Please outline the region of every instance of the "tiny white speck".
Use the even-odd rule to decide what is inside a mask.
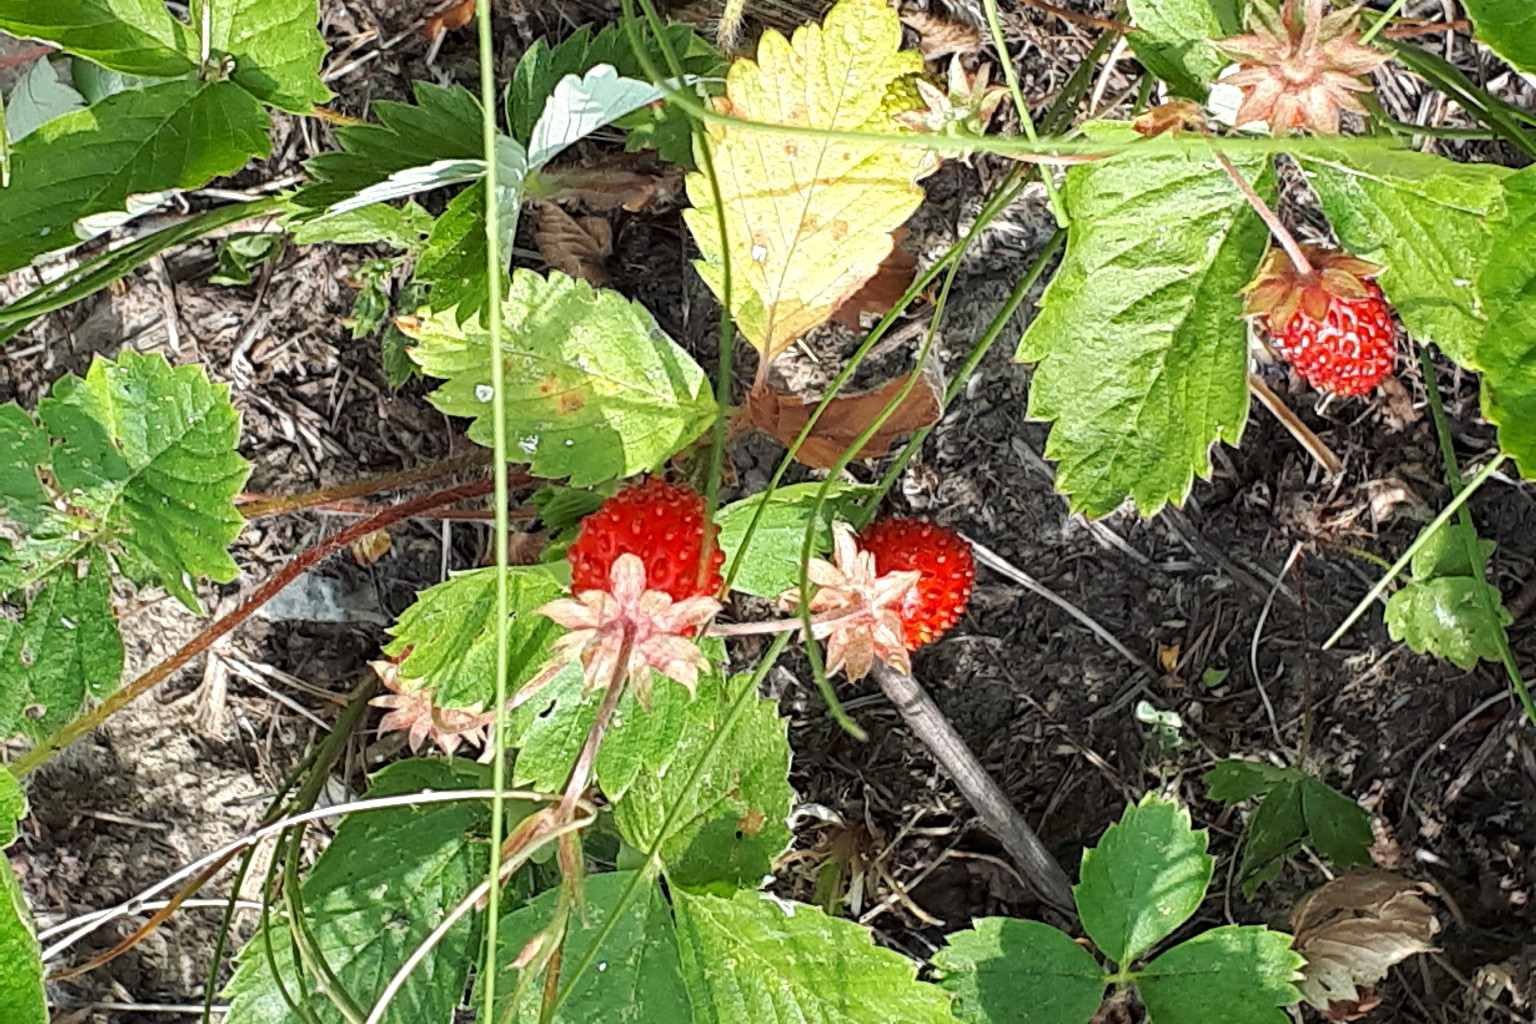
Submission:
[[[494,389],[489,385],[484,383],[475,385],[475,396],[478,401],[485,402],[489,402],[494,396]]]
[[[76,628],[76,623],[67,616],[60,616],[60,622],[63,627],[67,629],[72,629]]]
[[[599,962],[596,966],[600,973],[607,970],[608,964],[605,962]]]
[[[751,250],[751,258],[756,262],[761,262],[765,260],[767,253],[766,247],[759,245],[754,245]]]

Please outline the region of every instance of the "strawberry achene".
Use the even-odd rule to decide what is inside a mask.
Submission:
[[[589,590],[608,590],[613,563],[622,553],[639,556],[645,567],[645,589],[663,591],[679,602],[691,597],[716,595],[724,584],[720,570],[725,558],[717,543],[718,529],[713,523],[706,524],[704,499],[690,488],[652,477],[605,500],[598,510],[584,519],[577,539],[566,550],[572,569],[572,591],[578,593]],[[708,564],[700,580],[701,556],[707,535],[711,551]]]
[[[872,523],[858,537],[859,546],[874,556],[876,571],[881,574],[899,571],[917,571],[921,577],[904,599],[901,611],[907,649],[915,650],[935,640],[958,622],[969,600],[975,576],[971,547],[954,531],[926,521],[901,518],[886,518]]]

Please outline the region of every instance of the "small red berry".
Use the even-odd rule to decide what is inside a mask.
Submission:
[[[1345,396],[1366,394],[1392,373],[1395,353],[1395,327],[1389,306],[1380,287],[1373,280],[1362,280],[1367,296],[1354,301],[1331,295],[1325,316],[1320,320],[1311,317],[1305,308],[1298,308],[1284,329],[1274,335],[1275,344],[1282,355],[1293,363],[1302,377],[1321,390]]]
[[[691,489],[654,477],[616,493],[582,521],[579,535],[566,551],[572,570],[572,592],[609,589],[612,564],[623,553],[638,555],[646,569],[646,589],[666,592],[677,602],[691,597],[715,595],[724,584],[720,570],[725,557],[716,542],[718,527],[706,523],[704,498]],[[703,581],[699,580],[701,555],[707,533],[712,550]]]
[[[901,611],[907,649],[915,650],[935,640],[958,622],[968,602],[975,575],[972,553],[969,545],[955,532],[932,523],[913,519],[889,518],[873,522],[858,537],[859,546],[874,556],[876,571],[881,574],[898,571],[916,571],[921,574],[918,582],[904,600]]]

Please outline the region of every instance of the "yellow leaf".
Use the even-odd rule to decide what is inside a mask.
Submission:
[[[725,211],[725,236],[722,246],[713,193],[704,173],[691,174],[685,183],[693,208],[684,217],[704,257],[694,265],[718,297],[723,294],[723,254],[728,248],[732,278],[731,312],[737,326],[763,355],[763,366],[803,334],[823,322],[876,271],[892,249],[891,232],[910,216],[924,196],[916,181],[938,165],[935,154],[917,147],[778,134],[711,123],[707,133]],[[888,92],[904,77],[922,71],[921,55],[901,49],[901,21],[886,0],[840,0],[821,25],[797,29],[791,41],[772,29],[762,35],[756,61],[741,58],[728,71],[725,108],[735,117],[772,124],[838,130],[878,130],[900,135],[888,108]]]

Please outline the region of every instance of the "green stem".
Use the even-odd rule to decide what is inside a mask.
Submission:
[[[1038,148],[1039,141],[1032,116],[1021,88],[1015,65],[1007,47],[997,8],[997,0],[984,0],[984,8],[992,43],[1004,73],[1004,77],[1025,135],[1032,147]],[[1040,177],[1051,210],[1059,228],[1065,229],[1070,223],[1070,218],[1051,174],[1043,172]]]
[[[1359,40],[1360,45],[1369,45],[1379,32],[1389,24],[1391,20],[1395,18],[1404,5],[1406,0],[1393,0],[1393,4],[1377,18],[1361,36]]]

